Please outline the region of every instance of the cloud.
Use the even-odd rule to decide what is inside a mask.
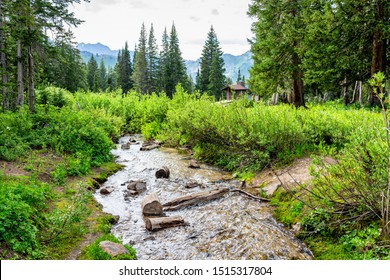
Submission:
[[[146,8],[149,6],[146,4],[146,0],[130,0],[125,2],[129,2],[129,3],[132,7],[136,9]]]
[[[103,10],[105,6],[110,6],[121,3],[124,0],[94,0],[92,4],[91,2],[85,6],[87,11],[97,12]]]
[[[203,38],[197,38],[199,39],[194,39],[185,41],[184,44],[191,45],[203,45],[205,43],[205,39]]]
[[[211,13],[214,15],[219,15],[219,11],[216,9],[212,9]]]
[[[201,19],[200,18],[196,16],[190,16],[190,20],[197,22]]]

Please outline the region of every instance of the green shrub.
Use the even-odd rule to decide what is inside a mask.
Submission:
[[[47,199],[50,199],[49,187],[44,184],[36,182],[28,182],[29,179],[19,181],[14,178],[4,176],[0,174],[0,242],[5,242],[14,252],[34,258],[42,258],[41,248],[39,240],[39,231],[44,221],[42,214],[47,208]]]

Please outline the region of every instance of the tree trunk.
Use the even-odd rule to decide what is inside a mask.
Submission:
[[[357,81],[356,80],[355,85],[353,92],[353,95],[350,103],[353,104],[357,102],[358,98],[358,86],[359,82]]]
[[[379,71],[385,73],[386,69],[386,50],[387,42],[383,35],[382,29],[379,25],[375,30],[373,36],[372,60],[371,67],[371,78]],[[384,1],[380,0],[376,3],[376,8],[375,15],[376,19],[381,23],[385,23],[385,14]],[[378,98],[378,92],[375,92],[374,89],[371,89],[369,100],[369,103],[371,106],[376,105],[380,106],[380,102]]]
[[[168,167],[164,166],[161,169],[157,170],[155,174],[156,178],[169,178],[170,174],[170,171]]]
[[[1,88],[2,96],[2,106],[4,110],[8,110],[9,108],[9,99],[7,85],[8,81],[7,66],[7,59],[5,51],[5,36],[4,32],[3,11],[3,2],[4,1],[0,0],[0,62],[1,72],[2,80],[1,78],[2,84]]]
[[[29,110],[30,112],[34,112],[35,101],[35,97],[34,78],[34,65],[32,48],[30,45],[28,48],[28,98]]]
[[[363,105],[363,100],[362,85],[362,81],[359,81],[359,101],[360,105]]]
[[[184,219],[182,217],[178,216],[173,216],[175,217],[154,217],[156,218],[148,217],[144,217],[145,225],[146,229],[150,230],[151,231],[155,231],[161,229],[172,227],[182,226],[185,225]]]
[[[346,75],[342,83],[342,94],[345,107],[346,106],[350,103],[350,97],[348,88],[347,79],[347,78]]]
[[[156,194],[154,193],[151,194],[146,196],[145,197],[141,203],[142,211],[143,215],[148,216],[161,216],[163,213],[163,209],[161,204]]]
[[[303,72],[301,68],[301,61],[298,55],[295,51],[295,48],[298,47],[298,40],[294,40],[293,46],[292,62],[292,66],[294,69],[292,74],[293,84],[292,83],[291,103],[297,108],[303,106],[305,106],[304,97],[304,91]],[[297,13],[298,5],[299,5],[297,0],[294,0],[290,2],[292,2],[292,6],[291,15],[294,17],[300,16]]]
[[[297,67],[297,69],[293,71],[293,84],[292,88],[291,101],[294,106],[298,108],[298,107],[305,106],[304,97],[304,90],[303,73],[301,69],[299,69],[299,58],[295,55],[293,55],[297,57],[294,60],[294,67]]]
[[[17,93],[18,93],[17,97],[16,106],[19,107],[19,106],[23,106],[24,102],[24,94],[23,77],[23,73],[22,54],[22,44],[20,39],[18,39],[17,42]]]
[[[190,206],[198,204],[202,202],[213,200],[223,196],[225,194],[230,190],[226,188],[221,188],[223,189],[217,189],[209,191],[201,192],[188,195],[177,198],[167,203],[163,204],[163,209],[166,211],[172,211],[184,208]]]

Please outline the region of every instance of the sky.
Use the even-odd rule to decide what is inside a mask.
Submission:
[[[132,51],[138,40],[143,22],[148,32],[152,23],[153,25],[158,45],[161,47],[162,34],[165,27],[170,32],[173,22],[178,33],[181,52],[184,59],[194,60],[200,57],[206,38],[211,26],[213,26],[223,52],[235,55],[240,55],[251,49],[247,39],[252,38],[251,27],[253,20],[247,16],[248,6],[252,0],[91,0],[90,3],[75,4],[71,10],[75,12],[76,17],[85,21],[74,30],[75,41],[79,43],[101,43],[108,46],[113,50],[122,49],[126,41]]]

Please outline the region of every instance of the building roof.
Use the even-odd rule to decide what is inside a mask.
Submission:
[[[230,88],[235,91],[246,91],[249,89],[247,88],[241,84],[234,84],[236,85],[225,86],[227,87],[223,88],[223,90],[228,90],[226,89]]]

